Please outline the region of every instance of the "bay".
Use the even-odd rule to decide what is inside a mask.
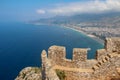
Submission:
[[[41,65],[41,60],[40,55],[43,49],[44,49],[47,51],[50,46],[54,45],[65,46],[67,54],[66,57],[70,59],[72,58],[72,49],[75,48],[91,48],[91,51],[88,52],[88,57],[89,59],[94,58],[96,50],[99,49],[103,48],[103,45],[91,38],[81,33],[67,28],[56,26],[40,25],[36,25],[20,23],[10,23],[2,24],[1,22],[0,27],[0,80],[14,80],[15,78],[18,74],[20,70],[28,66],[35,66],[40,67]]]

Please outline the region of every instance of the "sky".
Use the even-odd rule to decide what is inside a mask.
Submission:
[[[90,13],[98,13],[96,14],[100,13],[109,12],[120,11],[120,0],[0,0],[0,21],[27,21],[36,20],[42,18],[46,18],[56,16],[67,16],[79,14]]]

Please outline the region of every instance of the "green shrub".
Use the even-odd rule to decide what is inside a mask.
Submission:
[[[33,67],[33,69],[35,72],[36,73],[41,73],[41,68],[37,67]]]
[[[56,73],[60,80],[65,80],[66,74],[65,76],[65,72],[60,70],[56,70]]]

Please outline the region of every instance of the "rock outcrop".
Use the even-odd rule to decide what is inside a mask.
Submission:
[[[23,69],[19,74],[15,80],[42,80],[41,69],[37,67],[27,67]]]

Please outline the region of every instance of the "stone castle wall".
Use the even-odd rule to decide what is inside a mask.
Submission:
[[[106,38],[106,41],[105,46],[106,44],[105,49],[109,52],[120,52],[120,38],[116,37],[114,38]]]
[[[41,67],[44,69],[43,72],[44,73],[45,71],[44,78],[46,78],[42,80],[48,80],[46,77],[50,79],[50,75],[45,75],[48,71],[49,74],[50,70],[54,73],[54,76],[52,76],[52,79],[52,80],[55,80],[53,78],[57,78],[56,80],[58,79],[59,78],[55,75],[55,72],[53,69],[54,66],[59,65],[57,66],[62,66],[67,68],[69,69],[64,70],[67,75],[68,80],[95,80],[99,79],[104,80],[111,80],[108,78],[113,77],[110,79],[115,78],[120,78],[120,75],[118,73],[116,68],[120,68],[120,38],[107,38],[105,42],[105,48],[103,49],[97,50],[96,57],[96,59],[87,60],[87,49],[81,48],[74,48],[73,51],[73,55],[72,59],[66,59],[66,51],[65,47],[59,46],[53,46],[49,48],[48,53],[48,58],[46,52],[46,57],[43,57],[43,56],[45,52],[42,52],[42,65],[45,65]],[[74,70],[77,69],[82,69],[84,70],[76,71]],[[49,62],[50,66],[47,66],[49,65],[45,63],[48,62]],[[70,79],[68,78],[71,77]],[[90,73],[89,71],[90,69]]]
[[[71,59],[66,59],[66,51],[65,47],[59,46],[51,46],[48,51],[48,59],[52,61],[50,62],[54,65],[57,65],[69,67],[80,68],[90,68],[88,67],[95,64],[93,64],[95,61],[91,60],[91,63],[93,61],[93,63],[90,64],[90,60],[87,60],[87,50],[89,49],[75,48],[73,50],[73,58]]]

